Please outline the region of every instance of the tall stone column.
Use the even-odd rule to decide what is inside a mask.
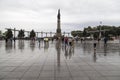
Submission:
[[[58,10],[57,21],[57,27],[56,32],[56,36],[61,38],[61,29],[60,16],[60,9]]]

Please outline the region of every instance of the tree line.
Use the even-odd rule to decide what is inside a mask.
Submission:
[[[119,27],[113,26],[101,25],[103,26],[99,26],[93,27],[89,26],[83,29],[83,31],[81,30],[71,31],[71,35],[74,37],[78,37],[76,36],[81,37],[90,37],[91,35],[92,34],[94,38],[99,38],[99,33],[101,30],[101,37],[116,37],[120,36],[120,25]],[[5,34],[5,38],[9,39],[14,37],[11,29],[9,29],[4,33],[3,33],[4,36]],[[25,34],[24,35],[24,30],[21,29],[18,34],[18,38],[21,38],[19,39],[24,38]],[[31,30],[29,37],[30,38],[34,38],[36,35],[34,30]],[[0,30],[0,34],[2,34],[2,32]]]
[[[101,37],[116,37],[120,36],[120,25],[119,27],[113,26],[101,25],[103,26],[98,26],[94,27],[88,26],[88,27],[83,29],[83,31],[81,30],[71,31],[71,35],[74,37],[78,36],[79,37],[90,37],[91,35],[92,34],[94,38],[99,38],[99,34],[101,31]]]
[[[4,38],[7,39],[15,38],[15,35],[14,37],[11,29],[9,29],[3,34],[5,35]],[[25,34],[24,35],[24,30],[21,29],[18,33],[18,38],[20,39],[24,38]],[[29,38],[35,38],[36,35],[34,30],[32,30],[31,29]]]

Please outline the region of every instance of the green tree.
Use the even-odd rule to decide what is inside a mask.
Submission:
[[[75,31],[72,31],[71,34],[73,37],[80,36],[78,37],[82,37],[82,34],[83,32],[79,30]]]
[[[21,29],[18,34],[19,39],[20,38],[24,38],[25,34],[24,35],[24,30]]]
[[[90,26],[88,26],[87,30],[92,30],[92,27]]]
[[[90,35],[90,33],[88,33],[89,29],[89,28],[84,28],[82,36],[85,37],[91,36]],[[92,29],[90,29],[90,30],[91,30]]]
[[[0,34],[1,36],[2,32],[0,29]]]
[[[4,36],[2,35],[2,31],[0,31],[0,37]]]
[[[13,37],[13,33],[12,33],[11,29],[8,29],[5,36],[8,40],[9,39]]]
[[[0,31],[0,40],[2,36],[2,31]]]
[[[30,38],[34,38],[36,35],[33,29],[30,33]]]
[[[116,31],[117,35],[120,36],[120,27],[118,27]]]
[[[77,35],[76,31],[72,31],[71,34],[73,37],[76,37]]]
[[[6,36],[7,32],[6,30],[3,34],[3,36]]]
[[[101,37],[105,37],[106,36],[106,37],[114,36],[114,37],[117,37],[120,36],[120,26],[119,27],[116,27],[116,26],[102,25],[102,26],[91,27],[91,26],[88,26],[87,28],[84,28],[84,30],[83,31],[73,31],[71,32],[71,35],[75,37],[75,36],[80,36],[81,37],[81,33],[80,32],[84,33],[82,35],[83,37],[89,37],[90,36],[90,34],[93,34],[94,38],[99,38],[99,32],[101,30]],[[93,32],[92,32],[93,31]],[[92,32],[92,33],[91,32]]]

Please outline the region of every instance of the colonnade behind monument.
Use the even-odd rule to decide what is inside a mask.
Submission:
[[[56,32],[50,32],[52,31],[48,32],[41,31],[39,32],[35,32],[36,34],[36,38],[42,38],[47,37],[51,38],[55,36],[56,34]],[[6,30],[10,29],[12,31],[13,35],[13,37],[18,38],[17,35],[18,37],[18,32],[21,31],[15,28],[11,29],[13,28],[5,28]],[[31,32],[23,29],[24,31],[25,37],[29,37],[30,33]],[[70,37],[71,32],[62,32],[62,35]]]

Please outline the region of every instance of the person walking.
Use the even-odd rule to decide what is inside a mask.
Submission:
[[[94,50],[96,50],[96,46],[97,44],[95,39],[94,38],[94,43],[93,44]]]
[[[106,36],[104,39],[104,46],[108,46],[107,45],[108,38]]]
[[[71,48],[72,44],[72,38],[69,38],[69,45]]]
[[[68,39],[67,35],[64,39],[65,44],[65,48],[68,44]]]

